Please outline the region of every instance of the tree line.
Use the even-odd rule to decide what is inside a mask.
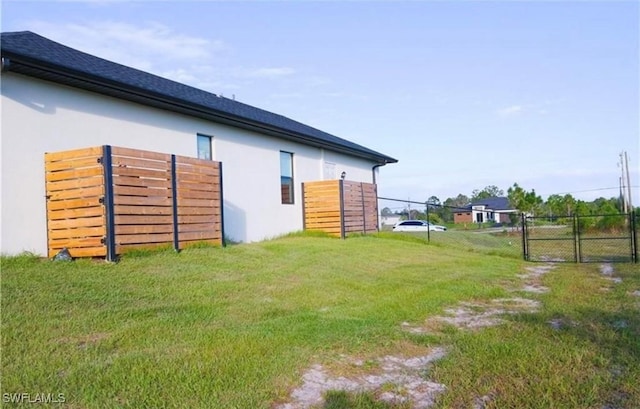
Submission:
[[[436,196],[432,196],[427,199],[423,208],[407,208],[393,212],[387,207],[382,209],[381,216],[388,216],[393,214],[400,215],[408,219],[416,219],[427,220],[427,212],[429,221],[437,223],[453,222],[455,212],[467,210],[470,205],[488,198],[497,197],[507,197],[511,208],[534,217],[547,217],[551,218],[581,216],[613,215],[622,214],[622,199],[614,197],[608,198],[600,197],[590,202],[577,199],[570,194],[552,194],[545,200],[535,192],[535,189],[527,190],[515,182],[506,192],[494,185],[489,185],[482,189],[476,189],[472,191],[470,196],[460,194],[442,201]],[[640,208],[635,208],[638,213]]]

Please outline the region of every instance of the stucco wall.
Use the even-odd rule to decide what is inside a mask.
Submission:
[[[108,144],[195,157],[197,153],[196,134],[212,136],[213,159],[223,161],[225,229],[226,236],[235,241],[255,241],[302,229],[301,182],[324,179],[325,162],[335,163],[337,177],[344,170],[349,180],[371,182],[373,163],[341,154],[153,108],[10,73],[2,73],[2,113],[0,167],[2,172],[0,233],[0,251],[8,255],[28,250],[40,254],[46,254],[46,216],[44,194],[44,153]],[[281,205],[279,150],[294,153],[294,174],[295,204]]]

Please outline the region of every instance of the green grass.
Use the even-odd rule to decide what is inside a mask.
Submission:
[[[405,232],[401,233],[397,232],[383,232],[377,233],[383,237],[413,237],[422,242],[428,242],[433,245],[439,246],[454,247],[461,251],[473,252],[515,258],[522,258],[522,239],[521,232],[513,231],[509,228],[491,232],[486,232],[482,229],[464,230],[449,230],[445,232],[430,232],[428,237],[426,232]]]
[[[638,310],[640,298],[628,294],[640,288],[637,266],[623,265],[623,282],[607,293],[599,289],[604,285],[595,265],[581,266],[567,265],[546,279],[553,292],[538,297],[546,307],[539,313],[509,317],[509,324],[475,333],[456,331],[420,336],[401,331],[400,322],[419,322],[461,301],[510,297],[510,288],[518,287],[525,263],[509,254],[505,257],[488,243],[471,252],[452,243],[426,243],[423,238],[388,233],[342,240],[296,234],[260,243],[216,248],[191,248],[178,254],[169,250],[125,255],[117,265],[81,259],[74,262],[43,261],[30,255],[2,258],[1,307],[2,393],[64,393],[67,408],[139,408],[143,407],[190,408],[268,408],[287,399],[292,389],[300,384],[301,374],[314,363],[331,363],[343,355],[372,357],[405,352],[409,343],[417,347],[447,345],[451,353],[429,373],[449,389],[441,397],[439,407],[468,407],[474,396],[492,393],[496,407],[592,407],[611,402],[624,406],[639,400],[640,356]],[[328,393],[325,408],[390,408],[369,394]],[[546,322],[556,316],[579,321],[579,326],[561,331],[552,330]]]

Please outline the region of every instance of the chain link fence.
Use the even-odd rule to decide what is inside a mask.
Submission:
[[[507,213],[498,214],[490,211],[473,211],[468,207],[456,207],[405,199],[378,197],[380,231],[401,235],[417,237],[431,243],[454,246],[469,251],[506,256],[521,259],[523,250],[521,218],[519,213],[514,211]],[[422,220],[430,224],[412,227],[403,226],[393,227],[408,220]],[[483,214],[479,223],[477,213]]]
[[[573,215],[561,217],[523,217],[524,226],[523,247],[525,260],[533,261],[576,262],[638,262],[638,215],[634,212],[626,214],[610,214],[581,216]]]
[[[494,212],[487,209],[473,209],[469,207],[456,207],[405,199],[378,197],[380,231],[417,237],[429,242],[448,244],[466,250],[519,258],[529,261],[558,262],[638,262],[638,230],[640,226],[640,216],[635,212],[627,214],[611,214],[580,216],[575,215],[544,217],[532,217],[516,211]],[[429,224],[411,223],[406,226],[408,220],[421,220]]]

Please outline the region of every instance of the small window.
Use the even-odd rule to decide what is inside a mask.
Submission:
[[[197,145],[198,157],[199,159],[212,160],[212,137],[205,135],[197,134]]]
[[[281,151],[280,154],[280,165],[281,193],[281,199],[282,204],[294,204],[294,193],[293,186],[294,188],[293,173],[293,153]]]

